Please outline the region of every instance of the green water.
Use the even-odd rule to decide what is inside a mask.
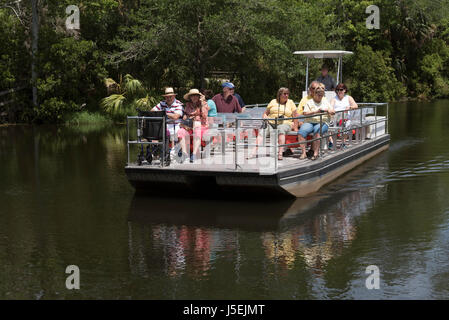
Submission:
[[[449,136],[449,100],[429,103],[390,104],[391,148],[322,189],[318,194],[294,201],[233,201],[198,199],[136,197],[124,174],[126,158],[126,126],[85,127],[40,127],[16,126],[0,128],[0,299],[392,299],[449,299]],[[66,289],[66,268],[71,264],[80,268],[80,290]],[[380,289],[368,290],[365,285],[368,265],[377,265],[380,272]]]

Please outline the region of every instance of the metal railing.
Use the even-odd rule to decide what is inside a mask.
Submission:
[[[343,120],[351,120],[351,124],[347,129],[345,125],[346,121],[342,121],[341,126],[333,126],[328,129],[327,134],[323,135],[322,131],[323,125],[328,123],[323,122],[323,117],[328,115],[328,113],[324,112],[306,116],[302,115],[298,117],[286,118],[279,119],[275,118],[271,119],[257,118],[242,119],[236,118],[236,129],[239,129],[239,122],[246,121],[270,121],[275,123],[275,128],[277,128],[278,123],[287,120],[294,120],[303,121],[309,118],[313,118],[320,117],[320,136],[317,138],[308,139],[304,141],[298,141],[287,144],[278,144],[279,129],[272,129],[275,133],[274,141],[270,141],[270,147],[274,146],[275,151],[274,155],[275,165],[275,170],[278,170],[278,159],[277,154],[279,148],[295,146],[310,143],[320,140],[319,157],[321,157],[323,150],[323,141],[327,141],[329,137],[337,137],[340,135],[351,134],[351,139],[347,141],[352,141],[352,131],[356,129],[356,136],[361,137],[359,142],[362,141],[363,132],[359,132],[366,128],[374,125],[374,138],[377,138],[377,123],[385,123],[385,134],[388,134],[388,116],[389,108],[388,103],[358,103],[359,108],[350,110],[337,111],[333,116],[334,120],[341,114]],[[236,138],[234,153],[235,153],[235,170],[237,170],[239,166],[237,162],[238,157],[237,156],[239,147],[258,147],[259,145],[251,145],[247,143],[238,144],[238,139]],[[386,107],[386,114],[379,121],[378,108],[381,107]],[[365,117],[374,112],[374,121],[364,121]],[[351,113],[356,114],[359,119],[355,119],[354,115],[345,117],[345,116]],[[240,132],[236,130],[236,137],[240,137]],[[298,132],[292,130],[291,134],[298,134]],[[373,112],[368,111],[373,110]]]
[[[222,130],[218,133],[221,135],[222,153],[225,153],[226,136],[230,129],[235,138],[235,142],[233,147],[234,157],[234,169],[237,170],[241,167],[238,162],[239,149],[246,147],[268,147],[274,149],[274,165],[276,172],[278,169],[278,159],[277,155],[280,148],[296,147],[302,144],[312,143],[320,140],[319,154],[320,158],[326,148],[329,137],[335,138],[333,150],[336,151],[338,136],[342,136],[346,135],[351,136],[347,143],[352,144],[352,131],[356,130],[356,142],[360,143],[368,139],[377,138],[378,132],[378,124],[382,122],[385,126],[384,134],[388,134],[388,129],[389,121],[388,116],[389,108],[388,103],[358,103],[359,108],[351,110],[337,111],[332,117],[334,121],[330,124],[323,121],[323,117],[328,116],[328,113],[324,112],[311,115],[303,115],[293,118],[284,118],[280,119],[276,118],[251,117],[231,114],[227,115],[229,121],[226,124],[233,124],[233,128],[228,127],[224,122]],[[315,118],[320,117],[320,136],[302,141],[297,141],[290,143],[279,144],[278,140],[279,136],[279,129],[268,128],[270,122],[274,123],[275,128],[284,121],[289,120],[297,120],[301,122],[310,118]],[[163,129],[169,121],[164,117],[127,116],[127,131],[128,137],[127,152],[128,150],[127,161],[128,165],[131,165],[130,156],[130,145],[162,145],[162,151],[161,166],[165,167],[165,147],[166,139],[165,128],[163,131],[162,141],[155,142],[142,140],[142,133],[143,123],[145,119],[162,120]],[[240,143],[241,132],[257,129],[258,133],[263,135],[263,144],[250,144],[249,139]],[[130,120],[135,120],[137,124],[136,140],[130,140]],[[374,127],[373,137],[367,138],[367,128]],[[266,136],[264,130],[270,130],[270,143],[266,144]],[[385,115],[379,115],[378,108],[386,107]],[[323,135],[322,128],[325,123],[329,126],[327,133]],[[256,104],[249,107],[256,107],[265,106],[268,104]],[[366,117],[371,114],[375,115],[373,119],[366,120]],[[291,132],[286,135],[298,135],[298,132]],[[338,119],[342,119],[341,125],[337,125]],[[349,126],[345,126],[348,120],[351,122]],[[263,128],[263,123],[267,123],[267,127]],[[327,142],[323,147],[323,141]],[[275,133],[273,138],[271,132]]]

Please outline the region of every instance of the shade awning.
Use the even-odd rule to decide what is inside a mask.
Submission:
[[[309,58],[323,59],[324,58],[339,58],[346,55],[350,55],[354,53],[349,51],[335,50],[324,50],[320,51],[296,51],[292,54],[303,55]]]

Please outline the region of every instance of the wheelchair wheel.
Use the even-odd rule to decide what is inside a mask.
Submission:
[[[150,164],[151,164],[153,160],[153,156],[152,153],[147,153],[146,158],[146,159],[149,165]]]
[[[142,163],[145,159],[142,153],[139,153],[137,157],[137,163],[140,167],[142,164]]]

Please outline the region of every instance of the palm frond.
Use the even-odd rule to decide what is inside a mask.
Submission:
[[[147,94],[144,98],[137,99],[134,103],[137,108],[144,110],[150,110],[158,103],[157,99],[148,95]]]
[[[142,83],[138,80],[132,77],[132,76],[128,74],[126,75],[125,76],[125,81],[124,79],[125,85],[125,89],[126,93],[131,94],[129,95],[134,95],[142,91],[143,89]]]
[[[111,113],[115,113],[123,108],[124,103],[126,99],[125,95],[123,94],[113,94],[101,100],[100,105],[106,112]]]

